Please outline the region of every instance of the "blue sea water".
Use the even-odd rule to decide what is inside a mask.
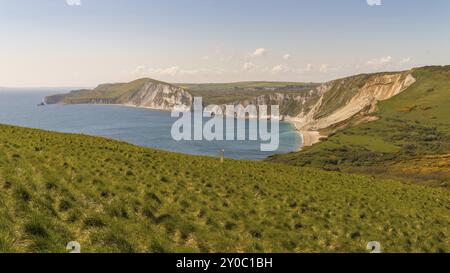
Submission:
[[[277,153],[285,153],[297,150],[301,139],[292,124],[280,122],[280,145],[278,150],[274,152],[260,152],[260,141],[183,141],[177,142],[171,138],[171,127],[176,118],[171,118],[170,113],[166,112],[146,109],[107,105],[57,105],[37,106],[46,95],[64,92],[69,90],[17,89],[12,90],[2,89],[0,93],[0,123],[67,133],[79,133],[96,136],[101,136],[123,141],[141,146],[182,153],[195,155],[218,156],[220,150],[225,149],[225,157],[237,159],[260,160]],[[236,128],[241,131],[246,128]]]

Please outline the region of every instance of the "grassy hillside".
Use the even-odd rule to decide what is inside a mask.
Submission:
[[[197,84],[181,83],[177,85],[186,89],[194,90],[199,91],[210,91],[214,92],[227,91],[232,91],[236,89],[280,89],[285,88],[289,86],[298,86],[315,85],[312,83],[288,82],[267,82],[263,81],[259,82],[255,81],[245,82],[223,83],[203,83]]]
[[[388,100],[378,104],[378,111],[374,114],[379,120],[345,129],[332,135],[325,141],[297,153],[275,156],[268,160],[286,163],[297,166],[307,166],[318,167],[330,170],[336,170],[358,172],[372,174],[379,176],[401,177],[409,180],[424,181],[445,187],[450,187],[450,66],[444,67],[427,67],[414,70],[413,75],[418,81],[402,93]]]
[[[201,84],[177,84],[181,87],[188,91],[194,96],[203,97],[203,100],[208,104],[216,104],[220,105],[244,100],[250,100],[258,96],[274,94],[274,93],[293,94],[298,94],[312,89],[317,86],[317,84],[311,83],[285,82],[238,82],[234,83],[223,83]]]
[[[64,252],[66,244],[73,240],[80,242],[84,252],[100,251],[105,252],[228,252],[233,251],[256,252],[363,252],[368,241],[378,240],[386,252],[450,252],[450,191],[389,180],[384,181],[366,177],[270,163],[226,160],[222,165],[217,159],[176,154],[138,147],[116,141],[86,136],[55,133],[0,125],[0,252]]]
[[[187,91],[193,96],[201,96],[205,102],[209,104],[222,104],[244,100],[250,100],[258,96],[274,94],[274,93],[297,94],[300,92],[309,91],[318,84],[308,83],[282,82],[246,82],[215,84],[178,84],[174,85],[147,78],[143,78],[127,83],[103,84],[91,90],[76,90],[66,94],[60,94],[47,97],[47,103],[64,103],[69,104],[86,103],[94,99],[99,99],[109,103],[118,103],[118,99],[134,92],[149,82],[181,87]]]
[[[87,89],[81,90],[76,90],[66,94],[55,95],[48,97],[50,103],[64,103],[68,104],[85,103],[89,100],[96,99],[113,100],[132,92],[143,86],[145,84],[149,82],[159,84],[157,83],[166,84],[162,82],[147,78],[143,78],[131,82],[125,83],[103,84],[91,90]]]

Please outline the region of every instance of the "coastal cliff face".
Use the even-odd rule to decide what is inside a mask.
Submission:
[[[377,102],[389,99],[410,87],[416,80],[412,75],[412,70],[407,72],[367,74],[358,75],[325,83],[312,88],[293,92],[285,92],[281,90],[274,90],[269,93],[259,93],[255,92],[253,96],[247,96],[231,100],[229,104],[246,106],[251,105],[279,105],[281,119],[294,123],[297,129],[302,132],[304,145],[312,145],[322,137],[346,127],[351,124],[366,122],[376,119],[371,113],[376,112]],[[190,91],[174,85],[149,79],[141,79],[129,83],[100,85],[92,90],[77,90],[65,95],[56,95],[45,98],[47,104],[61,103],[66,104],[118,104],[164,110],[171,110],[174,106],[181,105],[192,107],[194,96]],[[210,91],[215,95],[221,91]],[[203,100],[208,101],[207,92]],[[227,98],[227,92],[222,95]]]
[[[239,100],[233,102],[229,104],[236,105],[241,105],[246,108],[249,105],[268,105],[270,109],[270,105],[278,105],[281,117],[283,119],[286,117],[293,116],[297,115],[301,113],[310,111],[313,103],[319,100],[322,94],[321,88],[319,88],[306,91],[297,93],[299,94],[276,93],[261,95],[251,99]]]
[[[258,96],[250,100],[244,100],[236,101],[232,104],[245,106],[252,105],[279,105],[281,114],[283,119],[294,124],[298,130],[302,132],[304,145],[309,146],[319,141],[320,138],[336,131],[344,128],[350,124],[354,124],[372,121],[376,119],[376,117],[369,115],[377,110],[377,102],[389,99],[405,90],[417,81],[412,75],[410,70],[406,72],[369,74],[358,75],[325,83],[309,91],[303,92],[296,94],[275,93]]]
[[[319,131],[324,136],[337,130],[345,127],[349,124],[367,122],[377,118],[369,115],[377,110],[376,106],[378,102],[389,99],[405,90],[417,81],[408,70],[408,72],[375,74],[369,75],[360,75],[343,79],[337,80],[327,83],[320,87],[322,90],[322,96],[307,111],[303,111],[295,116],[287,116],[286,120],[292,122],[296,125],[297,129],[307,134],[310,139],[305,141],[305,145],[311,145],[318,141],[320,137]]]
[[[177,105],[184,105],[191,106],[193,98],[190,94],[181,88],[173,85],[148,79],[141,79],[133,82],[117,84],[108,84],[100,85],[96,88],[92,90],[81,90],[73,91],[68,94],[62,95],[55,95],[49,96],[44,99],[45,103],[50,104],[119,104],[129,106],[141,107],[164,110],[170,110]]]
[[[168,110],[172,110],[173,106],[182,105],[191,106],[193,101],[193,97],[189,93],[185,91],[181,88],[166,84],[159,83],[155,84],[151,82],[146,82],[142,87],[132,92],[126,93],[118,98],[117,103],[132,106],[152,108],[153,109]]]

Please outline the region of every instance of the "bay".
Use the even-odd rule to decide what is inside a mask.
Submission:
[[[183,141],[177,142],[171,138],[171,127],[176,118],[171,118],[169,112],[113,105],[55,105],[37,106],[45,96],[57,93],[63,93],[69,91],[62,89],[1,89],[0,94],[0,123],[67,133],[79,133],[88,135],[105,137],[127,142],[136,145],[175,152],[195,155],[218,156],[220,150],[225,149],[225,156],[229,158],[251,160],[262,160],[268,156],[278,153],[284,153],[296,151],[300,145],[301,138],[291,123],[280,122],[280,145],[278,150],[273,152],[260,152],[260,141]],[[246,128],[236,128],[236,130],[243,130]]]

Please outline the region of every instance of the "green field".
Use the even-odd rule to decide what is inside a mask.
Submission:
[[[88,103],[93,100],[97,99],[104,100],[104,103],[120,103],[120,98],[134,92],[148,83],[162,84],[177,87],[181,87],[193,96],[202,97],[204,102],[208,104],[221,104],[232,103],[237,101],[250,100],[259,96],[275,94],[275,93],[290,94],[298,94],[313,89],[318,84],[310,83],[282,82],[244,82],[216,84],[177,84],[173,85],[148,78],[143,78],[131,82],[125,83],[103,84],[93,89],[77,90],[71,92],[67,94],[62,94],[49,96],[50,103],[63,103],[67,104]]]
[[[276,82],[254,81],[248,82],[223,83],[201,83],[197,84],[189,83],[184,83],[174,84],[176,85],[189,90],[204,91],[216,92],[227,91],[232,91],[238,89],[246,89],[255,88],[253,89],[262,88],[269,88],[280,89],[289,86],[313,86],[316,84],[312,83],[290,82]]]
[[[69,241],[80,241],[83,252],[365,252],[368,241],[380,241],[384,252],[450,252],[450,66],[418,68],[412,72],[417,82],[400,94],[379,104],[374,116],[376,121],[357,125],[355,120],[344,121],[351,126],[333,133],[320,143],[296,153],[274,156],[263,162],[226,160],[223,164],[216,158],[190,156],[154,150],[102,138],[57,133],[0,125],[0,252],[64,252]],[[179,84],[194,96],[203,96],[207,103],[220,104],[267,95],[269,104],[273,93],[296,94],[310,90],[315,84],[258,82],[224,84]],[[365,74],[343,79],[323,97],[325,107],[318,112],[326,116],[348,102],[370,76]],[[93,90],[76,91],[65,97],[68,104],[92,98],[115,98],[140,87],[152,79],[142,79],[130,83],[102,85]],[[282,111],[297,114],[301,109],[293,102],[286,102]],[[317,100],[319,96],[311,96],[308,108]]]
[[[348,171],[375,175],[379,177],[394,177],[446,187],[450,187],[450,66],[443,67],[426,67],[413,70],[413,76],[417,79],[416,83],[400,94],[388,100],[379,103],[377,112],[373,114],[379,120],[348,128],[331,135],[328,139],[312,147],[305,148],[302,152],[283,155],[277,155],[269,159],[270,161],[286,163],[297,166],[308,166],[338,171]]]
[[[450,252],[450,191],[443,189],[369,177],[271,163],[227,160],[223,163],[214,158],[183,155],[143,148],[107,139],[77,135],[64,134],[0,125],[0,252],[65,252],[66,243],[74,240],[81,243],[82,252],[364,252],[368,241],[380,241],[384,252]]]
[[[310,83],[288,82],[239,82],[235,83],[225,83],[203,84],[177,84],[186,90],[194,96],[198,97],[202,97],[207,104],[215,104],[220,105],[240,101],[251,100],[259,96],[270,95],[275,93],[279,93],[293,95],[308,91],[316,87],[318,84]]]
[[[62,102],[68,104],[87,103],[87,101],[94,99],[100,99],[109,100],[113,101],[128,93],[133,91],[143,86],[144,84],[149,82],[157,84],[159,83],[167,85],[168,84],[159,81],[148,78],[143,78],[131,82],[125,83],[103,84],[98,86],[94,89],[90,89],[74,90],[67,94],[55,95],[48,97],[52,97],[59,102]]]

